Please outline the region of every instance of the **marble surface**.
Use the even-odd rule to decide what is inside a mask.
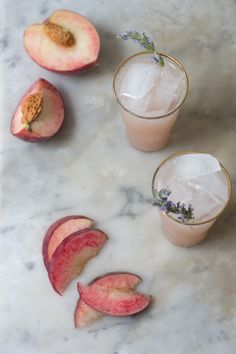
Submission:
[[[235,215],[236,207],[234,194],[230,207],[215,224],[205,241],[197,247],[186,249],[174,246],[163,236],[157,210],[151,203],[151,177],[158,163],[172,153],[181,150],[198,149],[215,155],[227,168],[235,185],[236,127],[235,121],[236,103],[235,97],[236,83],[233,74],[236,68],[236,25],[235,18],[236,4],[234,0],[216,1],[174,0],[161,1],[153,0],[114,0],[48,1],[6,0],[1,2],[1,108],[0,133],[1,179],[0,315],[0,354],[144,354],[234,354],[236,346],[236,285],[235,278],[236,260]],[[74,213],[83,213],[95,219],[99,227],[109,234],[109,241],[100,254],[86,266],[80,280],[86,282],[107,271],[126,270],[140,274],[144,280],[139,289],[152,294],[155,302],[148,312],[133,318],[104,318],[87,329],[75,330],[73,324],[73,312],[78,296],[73,282],[62,298],[52,291],[43,265],[41,247],[45,230],[57,218]],[[177,122],[169,145],[158,153],[141,153],[128,144],[111,88],[113,73],[118,63],[137,49],[116,39],[114,34],[126,29],[144,30],[153,35],[162,50],[177,57],[184,65],[189,74],[191,90]],[[48,72],[32,62],[23,49],[22,35],[26,25],[43,20],[56,8],[66,8],[77,11],[91,19],[98,29],[102,43],[100,66],[80,76],[65,76]],[[18,140],[10,135],[9,126],[13,112],[24,91],[39,77],[46,78],[60,89],[66,103],[66,120],[63,128],[55,138],[43,143],[31,144]]]

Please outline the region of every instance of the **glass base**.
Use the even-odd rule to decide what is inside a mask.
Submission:
[[[131,146],[132,146],[138,150],[140,151],[147,152],[154,152],[160,150],[166,146],[169,143],[170,139],[170,134],[165,140],[154,142],[150,142],[150,143],[142,141],[140,141],[137,139],[131,139],[127,133],[127,138]]]

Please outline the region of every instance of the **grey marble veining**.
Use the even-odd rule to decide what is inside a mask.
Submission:
[[[235,19],[236,3],[232,0],[219,1],[170,0],[161,2],[155,0],[71,1],[5,1],[1,2],[1,29],[0,38],[1,60],[1,104],[0,137],[1,178],[0,271],[1,294],[0,299],[0,354],[96,354],[234,354],[236,346],[236,300],[235,215],[236,207],[234,194],[230,207],[216,223],[203,243],[191,249],[180,248],[168,243],[162,232],[157,211],[151,202],[151,177],[158,163],[175,151],[197,149],[214,154],[225,166],[231,175],[235,187],[236,123],[236,81],[234,77],[236,66],[236,24]],[[110,238],[100,255],[89,262],[79,279],[86,282],[107,271],[126,270],[140,274],[144,279],[140,289],[153,295],[154,303],[149,311],[132,318],[104,318],[85,330],[74,330],[73,313],[78,296],[73,282],[63,297],[57,296],[50,286],[41,256],[41,246],[45,230],[57,218],[74,213],[81,213],[92,217]],[[119,62],[138,49],[116,39],[115,34],[126,29],[143,30],[153,35],[160,49],[178,58],[186,68],[190,79],[190,93],[178,119],[170,144],[158,153],[143,153],[131,148],[125,137],[125,133],[111,89],[113,72]],[[88,17],[95,25],[100,33],[102,46],[99,66],[82,75],[67,76],[51,73],[34,64],[23,49],[22,35],[26,25],[45,19],[54,9],[68,8]],[[61,91],[66,104],[66,120],[62,130],[52,140],[32,145],[16,139],[9,134],[10,120],[18,102],[25,91],[39,76],[48,79]]]

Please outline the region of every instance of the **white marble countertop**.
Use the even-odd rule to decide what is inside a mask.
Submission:
[[[1,91],[0,150],[2,174],[1,179],[0,316],[0,354],[186,354],[234,354],[236,346],[236,312],[235,201],[216,223],[203,243],[196,247],[188,249],[180,248],[169,243],[162,233],[157,210],[151,203],[151,177],[158,163],[173,152],[192,149],[212,153],[225,165],[235,183],[236,129],[235,119],[236,105],[236,81],[233,75],[236,68],[236,25],[235,18],[236,4],[234,0],[216,1],[174,0],[160,1],[154,0],[48,1],[6,0],[1,2],[2,26],[0,43],[1,51]],[[73,213],[84,214],[94,218],[99,226],[111,237],[99,256],[89,262],[79,279],[86,282],[107,271],[126,270],[140,274],[144,280],[139,289],[153,294],[154,303],[150,310],[134,318],[104,318],[85,330],[74,330],[73,313],[78,295],[73,282],[62,298],[51,289],[42,260],[41,247],[44,234],[49,225],[58,218]],[[171,142],[162,151],[154,153],[142,153],[131,147],[126,140],[124,128],[111,89],[113,72],[118,63],[137,48],[115,39],[115,34],[126,29],[143,30],[153,35],[162,50],[177,57],[184,65],[189,74],[191,90],[174,130]],[[46,18],[53,9],[68,8],[88,17],[96,26],[101,36],[102,46],[99,66],[82,75],[67,76],[50,73],[33,63],[23,49],[22,35],[26,26]],[[47,142],[32,144],[20,141],[9,134],[11,117],[23,93],[39,76],[47,79],[58,87],[64,98],[66,106],[66,119],[63,129],[52,139]]]

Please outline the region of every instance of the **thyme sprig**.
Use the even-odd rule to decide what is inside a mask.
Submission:
[[[170,212],[177,215],[177,218],[184,222],[185,222],[195,218],[194,217],[193,213],[194,209],[192,205],[190,203],[186,208],[184,203],[179,202],[175,203],[173,201],[169,200],[168,199],[171,193],[172,192],[168,189],[162,188],[158,193],[157,190],[154,190],[155,195],[155,199],[154,200],[153,205],[157,206],[161,209],[160,210],[166,213],[170,213]]]
[[[152,39],[145,34],[145,32],[144,31],[141,35],[139,32],[135,31],[125,31],[124,33],[117,35],[117,37],[123,40],[129,40],[129,39],[133,40],[134,43],[138,45],[142,48],[150,52],[151,53],[153,53],[153,58],[155,62],[159,63],[159,65],[164,66],[164,60],[162,56],[156,52],[156,48],[154,43]]]

